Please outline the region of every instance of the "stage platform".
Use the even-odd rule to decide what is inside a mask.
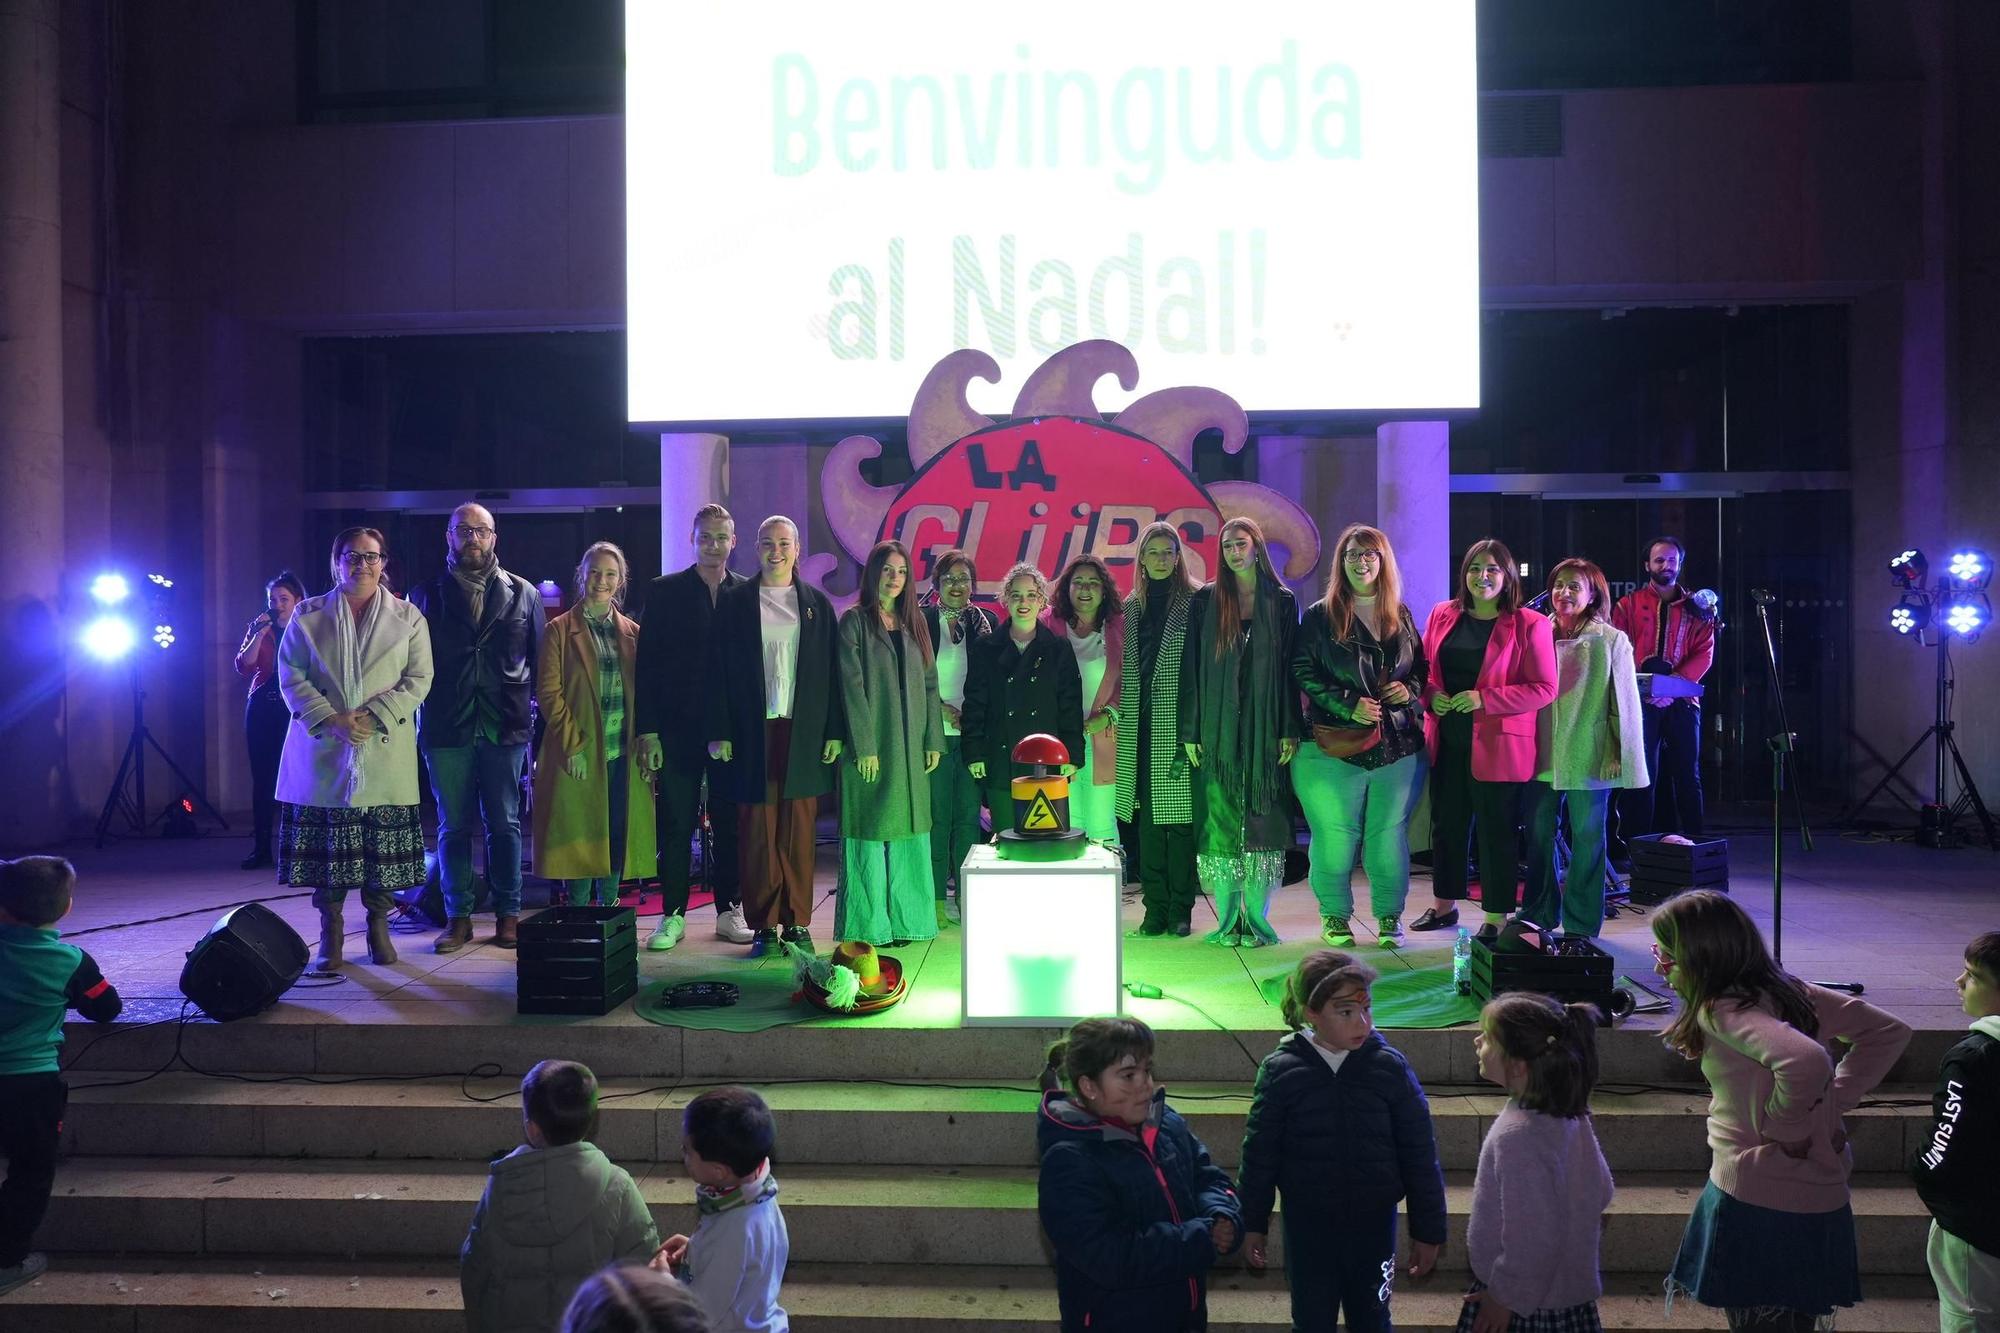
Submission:
[[[322,1329],[456,1330],[455,1251],[490,1159],[519,1142],[518,1075],[542,1057],[583,1059],[606,1081],[600,1145],[635,1173],[664,1230],[688,1229],[692,1199],[679,1162],[679,1110],[703,1085],[730,1079],[760,1085],[778,1111],[783,1194],[795,1249],[785,1297],[802,1331],[888,1327],[1009,1333],[1054,1321],[1053,1287],[1034,1214],[1033,1082],[1050,1029],[960,1029],[958,932],[902,952],[913,986],[903,1005],[861,1020],[814,1017],[753,1033],[682,1029],[644,1020],[628,1006],[601,1019],[522,1018],[513,1014],[513,956],[483,943],[448,958],[430,952],[431,929],[397,937],[402,960],[388,969],[350,962],[340,983],[304,982],[268,1013],[236,1023],[177,1022],[182,955],[229,904],[279,893],[267,875],[237,871],[241,839],[69,848],[83,881],[66,934],[90,950],[127,997],[127,1020],[108,1029],[74,1023],[68,1151],[42,1241],[55,1257],[50,1275],[0,1300],[0,1330]],[[1787,849],[1786,961],[1808,978],[1857,980],[1920,1033],[1883,1095],[1853,1119],[1858,1215],[1869,1303],[1840,1317],[1844,1329],[1935,1329],[1922,1252],[1925,1216],[1900,1171],[1925,1132],[1928,1088],[1940,1054],[1965,1028],[1951,987],[1965,938],[2000,925],[2000,859],[1981,849],[1946,852],[1826,837],[1809,857]],[[1706,1167],[1701,1095],[1693,1068],[1659,1046],[1660,1015],[1637,1015],[1604,1032],[1598,1130],[1621,1186],[1606,1235],[1606,1326],[1648,1329],[1721,1327],[1711,1311],[1660,1302],[1660,1281]],[[1286,942],[1270,950],[1224,951],[1192,938],[1126,942],[1124,978],[1159,985],[1171,999],[1128,1001],[1128,1010],[1160,1028],[1159,1076],[1221,1163],[1234,1167],[1254,1067],[1282,1030],[1265,985],[1316,943],[1317,913],[1302,883],[1281,891],[1272,916]],[[1476,1081],[1469,1029],[1391,1030],[1429,1089],[1450,1187],[1453,1239],[1437,1279],[1397,1295],[1399,1325],[1450,1328],[1464,1278],[1463,1229],[1479,1139],[1502,1103]],[[743,976],[789,966],[716,940],[703,907],[676,951],[641,955],[643,979]],[[1283,1277],[1249,1275],[1231,1260],[1216,1272],[1213,1328],[1263,1331],[1286,1326]],[[1733,892],[1769,926],[1768,840],[1736,838]],[[1604,937],[1622,973],[1652,980],[1643,916],[1616,918]],[[1379,953],[1359,920],[1363,950],[1384,970],[1437,965],[1450,948],[1446,933]],[[820,948],[830,945],[832,847],[821,848]],[[294,896],[270,904],[311,940],[316,924],[308,900]],[[485,1061],[499,1073],[467,1079]]]

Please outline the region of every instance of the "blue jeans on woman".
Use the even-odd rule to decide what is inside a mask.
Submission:
[[[1353,909],[1352,873],[1358,846],[1369,882],[1372,914],[1378,918],[1402,916],[1409,885],[1408,824],[1426,777],[1426,758],[1422,751],[1378,768],[1366,769],[1326,754],[1308,741],[1301,745],[1291,765],[1294,788],[1311,829],[1309,881],[1323,916],[1350,916]]]
[[[617,906],[626,846],[628,786],[628,760],[620,757],[607,760],[610,874],[602,877],[569,879],[565,882],[571,905]]]
[[[1553,927],[1559,913],[1564,934],[1594,939],[1603,927],[1607,865],[1606,826],[1612,789],[1555,790],[1548,782],[1527,783],[1526,815],[1529,866],[1525,898],[1520,914],[1540,926]],[[1554,844],[1560,810],[1566,803],[1570,820],[1570,854],[1562,889],[1558,889]]]

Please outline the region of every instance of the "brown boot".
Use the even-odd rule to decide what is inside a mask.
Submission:
[[[389,965],[397,962],[397,954],[393,944],[388,922],[388,915],[393,896],[388,890],[365,891],[362,896],[367,916],[367,940],[371,963],[378,965]]]
[[[338,971],[343,965],[344,917],[342,899],[322,893],[315,893],[315,899],[320,919],[320,938],[318,951],[312,962],[313,970],[321,972]]]
[[[471,941],[472,935],[471,923],[469,917],[451,917],[446,930],[435,938],[434,948],[437,953],[446,954],[457,952]]]
[[[496,917],[496,932],[493,942],[496,947],[504,949],[516,949],[518,942],[518,916],[504,915]]]

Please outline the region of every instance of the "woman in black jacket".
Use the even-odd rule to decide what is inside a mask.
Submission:
[[[1219,926],[1206,940],[1225,946],[1263,947],[1280,939],[1266,917],[1270,898],[1282,881],[1284,854],[1295,842],[1286,774],[1304,726],[1290,667],[1298,624],[1296,598],[1276,578],[1260,527],[1249,517],[1228,519],[1218,535],[1223,565],[1216,579],[1196,593],[1191,606],[1179,683],[1181,740],[1200,795],[1196,858],[1198,878],[1213,898]]]
[[[961,722],[963,751],[970,775],[983,786],[995,833],[1013,824],[1012,749],[1023,737],[1038,733],[1053,734],[1065,747],[1073,761],[1063,766],[1065,776],[1075,772],[1084,745],[1080,674],[1070,642],[1039,621],[1048,599],[1047,579],[1036,566],[1024,563],[1012,567],[1002,587],[1008,619],[1001,632],[974,641],[970,653]]]
[[[1152,1080],[1154,1035],[1144,1022],[1126,1018],[1092,1018],[1079,1023],[1049,1051],[1037,1135],[1040,1164],[1037,1207],[1056,1257],[1061,1326],[1066,1333],[1183,1333],[1207,1328],[1206,1276],[1216,1259],[1233,1251],[1241,1237],[1241,1210],[1228,1178]]]
[[[1429,670],[1420,633],[1401,597],[1400,574],[1389,538],[1377,528],[1356,524],[1339,535],[1326,596],[1307,610],[1292,659],[1293,676],[1305,697],[1312,736],[1292,768],[1293,783],[1310,828],[1310,883],[1322,913],[1322,941],[1336,948],[1353,947],[1351,877],[1358,847],[1363,853],[1379,947],[1395,948],[1403,941],[1402,915],[1409,888],[1408,826],[1428,771],[1420,694]]]

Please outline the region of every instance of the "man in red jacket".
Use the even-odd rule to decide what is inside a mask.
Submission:
[[[1631,639],[1640,672],[1673,674],[1698,683],[1706,675],[1714,658],[1715,628],[1712,615],[1701,610],[1678,580],[1686,551],[1677,537],[1661,536],[1648,546],[1646,584],[1616,602],[1610,620]],[[1620,836],[1626,839],[1649,833],[1678,832],[1691,838],[1700,836],[1704,826],[1699,767],[1701,720],[1700,700],[1649,697],[1644,712],[1644,747],[1653,786],[1626,790],[1620,797]]]

